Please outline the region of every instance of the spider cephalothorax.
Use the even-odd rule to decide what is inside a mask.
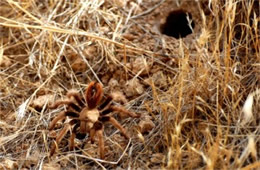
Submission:
[[[95,135],[98,135],[100,154],[100,156],[103,160],[104,156],[104,142],[103,135],[104,127],[103,123],[109,122],[117,128],[118,128],[123,135],[127,138],[130,138],[127,134],[125,129],[120,125],[116,119],[112,117],[111,113],[115,111],[119,112],[128,116],[134,117],[136,118],[140,116],[123,108],[112,104],[113,97],[109,96],[102,102],[103,95],[103,90],[102,85],[96,82],[91,82],[85,92],[85,100],[79,93],[75,91],[69,91],[66,95],[68,99],[64,100],[59,100],[54,103],[50,108],[56,108],[62,105],[66,105],[66,111],[60,112],[51,122],[49,126],[49,130],[53,130],[55,126],[58,121],[63,120],[68,116],[71,120],[63,126],[64,127],[57,136],[51,147],[50,156],[54,154],[56,149],[58,145],[69,130],[72,132],[69,142],[69,149],[73,151],[74,145],[74,140],[76,136],[83,136],[80,138],[84,138],[87,133],[89,133],[90,139],[93,144]]]

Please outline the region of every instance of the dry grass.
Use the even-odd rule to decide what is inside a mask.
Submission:
[[[260,115],[260,60],[259,25],[259,2],[252,0],[200,1],[200,3],[182,0],[166,1],[104,0],[83,1],[71,0],[52,0],[46,1],[34,0],[2,0],[0,6],[0,169],[64,169],[97,169],[113,168],[146,169],[256,169],[260,167]],[[106,160],[99,160],[97,145],[88,143],[78,151],[68,152],[66,139],[60,145],[58,154],[54,157],[49,157],[49,146],[53,139],[47,130],[49,123],[59,110],[50,110],[46,107],[48,102],[56,98],[64,97],[67,90],[73,88],[82,92],[92,79],[102,83],[106,92],[122,92],[127,100],[126,107],[142,115],[141,119],[128,118],[120,121],[129,131],[133,139],[126,141],[115,128],[108,125],[105,129]],[[185,8],[190,7],[191,13],[195,13],[196,26],[193,34],[178,40],[160,34],[156,26],[160,21],[155,17],[166,15],[162,9],[172,4]],[[155,126],[142,132],[140,121],[153,123]],[[78,141],[78,145],[82,145],[83,141]]]

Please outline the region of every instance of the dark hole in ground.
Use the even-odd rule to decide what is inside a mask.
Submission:
[[[163,34],[177,38],[181,38],[186,36],[192,33],[192,30],[195,26],[194,20],[193,22],[191,14],[183,10],[174,10],[176,11],[172,11],[168,16],[165,23],[161,25],[161,33]],[[189,18],[190,21],[189,22],[187,18]],[[190,27],[191,25],[192,29]],[[188,23],[191,22],[190,24]]]

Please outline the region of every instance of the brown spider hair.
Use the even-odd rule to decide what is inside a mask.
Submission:
[[[65,136],[67,132],[71,131],[71,134],[69,148],[71,151],[75,147],[74,142],[75,137],[82,139],[89,133],[90,142],[94,143],[94,137],[97,136],[99,141],[100,155],[103,159],[105,154],[104,149],[104,138],[103,140],[104,125],[106,122],[110,123],[118,129],[122,133],[124,137],[128,139],[129,137],[126,131],[120,124],[113,116],[113,112],[119,112],[122,114],[132,117],[137,118],[141,116],[127,110],[121,106],[117,106],[112,103],[113,98],[109,95],[103,99],[103,89],[101,84],[96,82],[91,82],[88,86],[85,92],[83,98],[79,92],[74,91],[70,91],[66,93],[67,99],[63,100],[59,100],[54,103],[50,108],[56,108],[62,105],[66,105],[66,110],[59,113],[50,123],[49,130],[53,130],[57,122],[61,120],[65,120],[68,116],[71,120],[67,123],[66,123],[57,136],[55,141],[52,145],[50,155],[51,156],[53,155],[58,145]]]

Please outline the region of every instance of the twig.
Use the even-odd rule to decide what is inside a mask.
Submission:
[[[128,143],[124,151],[121,155],[117,161],[107,161],[100,159],[94,158],[79,154],[74,153],[72,154],[67,155],[70,156],[75,156],[73,155],[84,158],[97,162],[105,163],[109,164],[116,165],[118,164],[125,154],[130,145],[131,141],[131,138],[130,138]]]

